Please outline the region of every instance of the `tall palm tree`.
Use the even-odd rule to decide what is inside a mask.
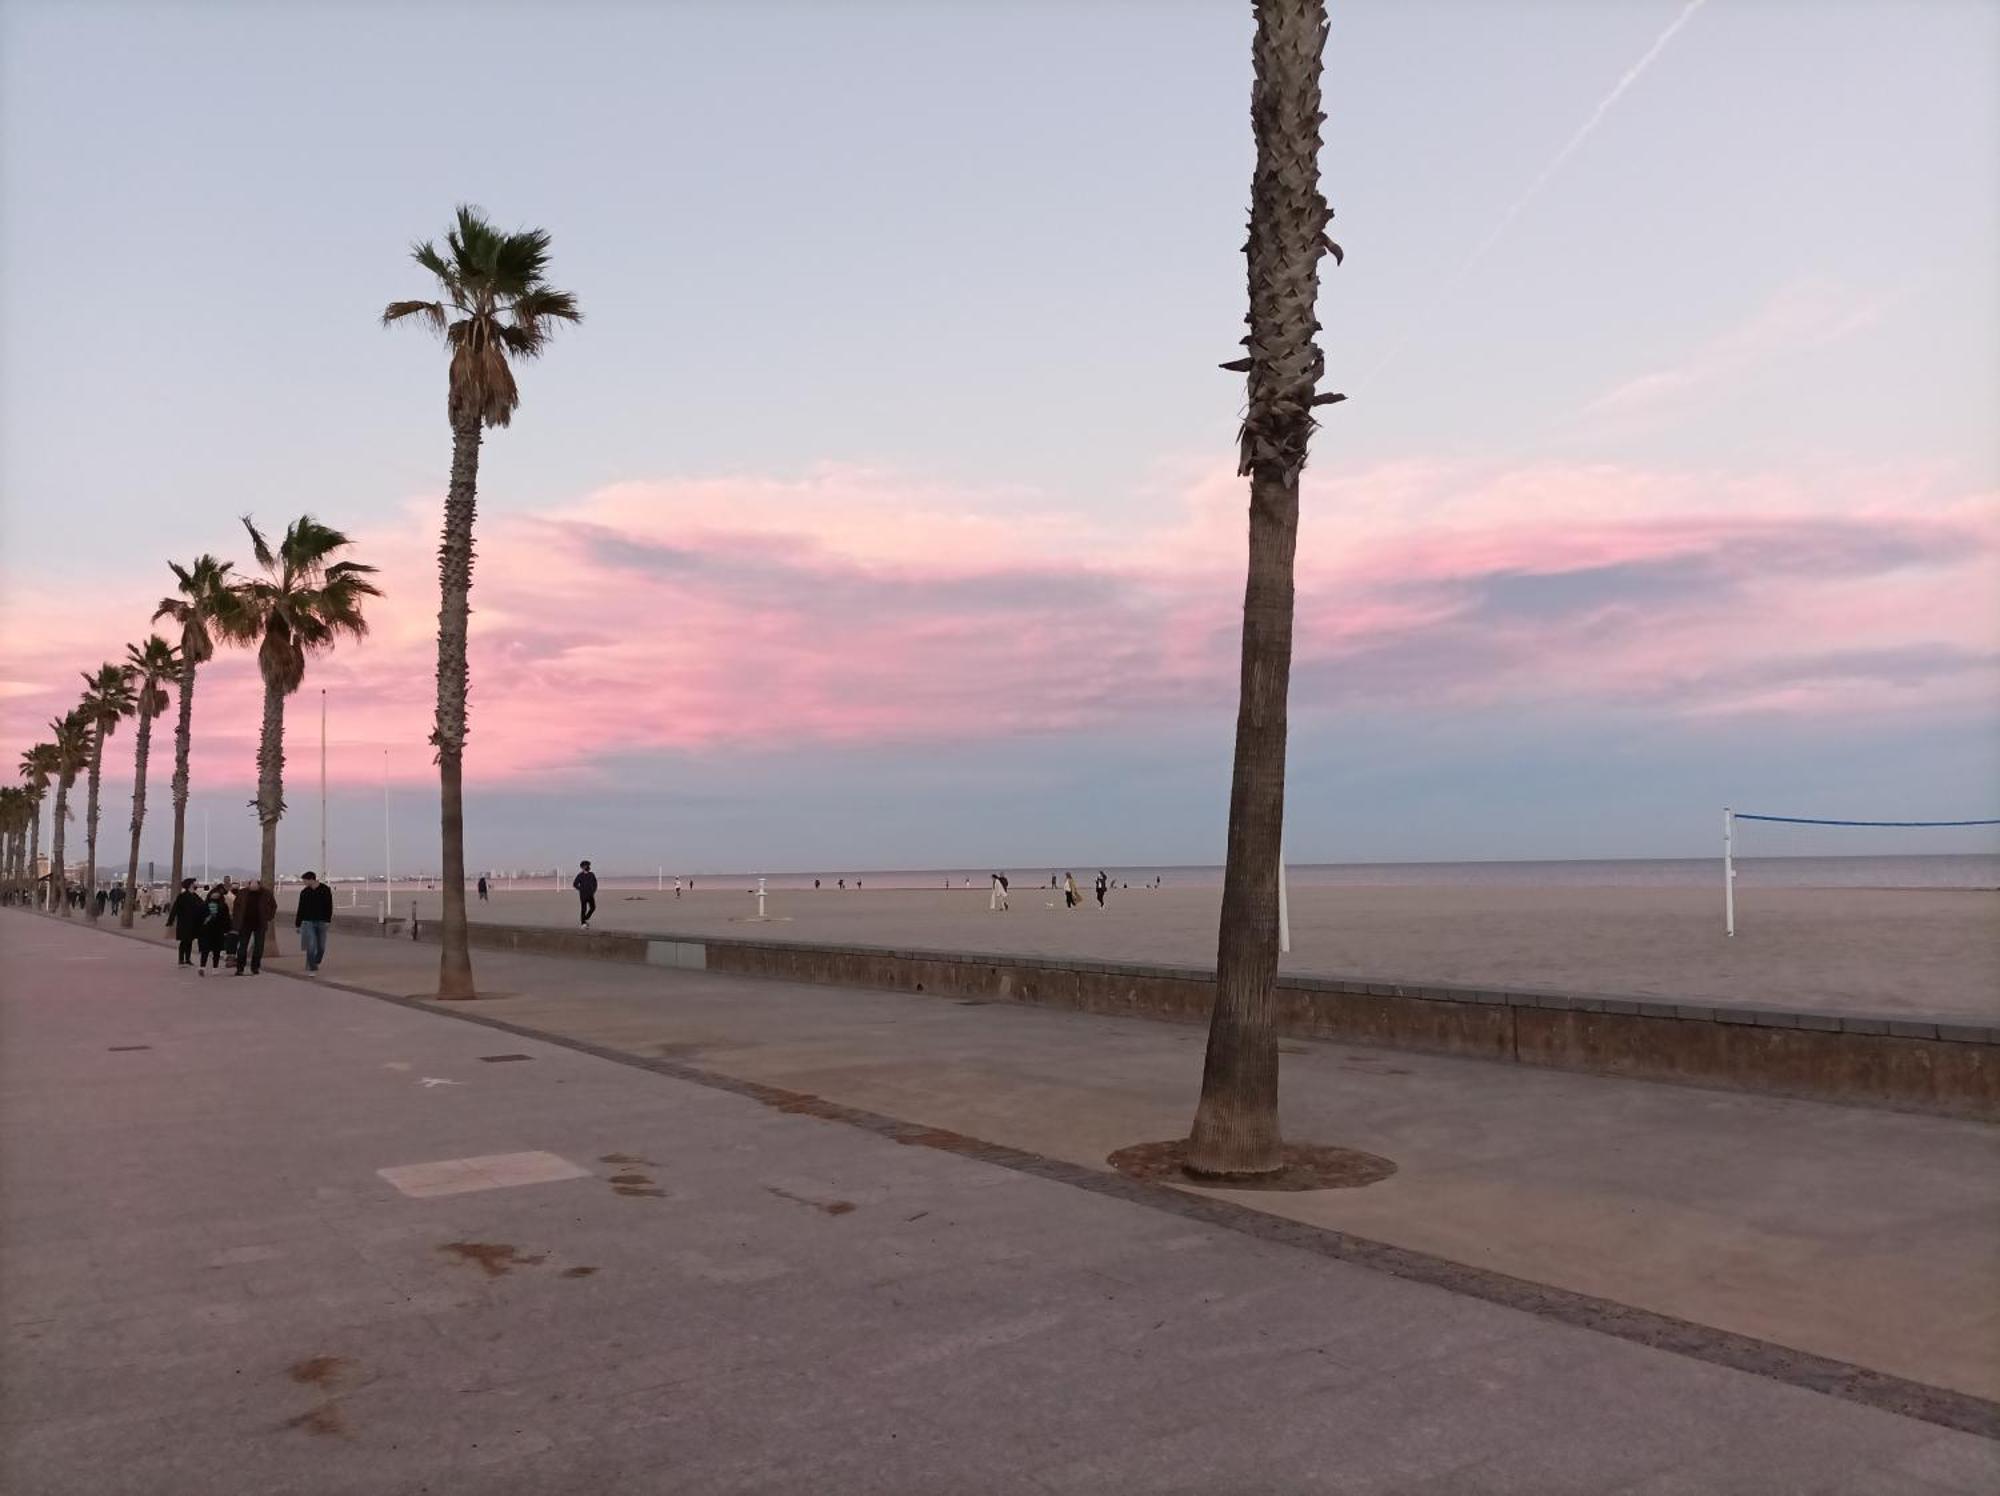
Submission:
[[[0,883],[7,885],[10,894],[21,879],[21,866],[24,856],[24,841],[27,825],[27,798],[25,789],[15,786],[0,786]]]
[[[290,523],[275,550],[247,515],[243,519],[261,575],[235,582],[231,611],[214,619],[234,641],[256,644],[265,691],[258,760],[258,792],[255,804],[261,829],[260,877],[266,889],[276,886],[276,832],[284,811],[282,772],[285,698],[299,689],[309,656],[330,649],[341,635],[360,640],[368,632],[361,601],[381,594],[366,578],[375,567],[334,558],[352,544],[348,536],[305,515]]]
[[[50,783],[58,772],[59,754],[54,743],[39,743],[25,751],[19,761],[19,771],[25,782],[31,817],[27,875],[32,884],[37,878],[40,859],[40,808]]]
[[[1239,474],[1250,477],[1249,550],[1242,639],[1240,689],[1218,950],[1216,992],[1200,1099],[1184,1159],[1190,1172],[1212,1176],[1255,1176],[1281,1168],[1274,993],[1278,955],[1277,898],[1283,815],[1300,471],[1305,464],[1315,407],[1344,397],[1315,392],[1325,362],[1315,340],[1319,257],[1342,252],[1324,234],[1332,215],[1319,186],[1322,56],[1328,32],[1325,0],[1254,0],[1252,120],[1256,151],[1248,242],[1248,356],[1223,366],[1248,374],[1248,401],[1239,439]]]
[[[97,885],[97,835],[99,827],[100,787],[105,743],[123,717],[132,715],[137,706],[128,667],[107,661],[96,673],[83,673],[86,689],[80,705],[92,727],[88,774],[86,822],[87,853],[85,881],[86,916],[94,921],[98,915],[94,896]]]
[[[51,722],[52,746],[56,749],[55,778],[57,793],[51,819],[51,864],[50,909],[69,917],[70,909],[67,897],[66,826],[69,818],[68,797],[77,775],[89,762],[91,723],[80,707]]]
[[[538,229],[501,233],[475,207],[459,206],[442,254],[428,241],[414,246],[413,259],[437,280],[443,299],[390,302],[383,314],[384,325],[415,317],[442,337],[450,353],[447,414],[454,443],[439,562],[441,591],[435,724],[432,739],[441,771],[442,894],[439,997],[468,998],[474,995],[466,921],[462,781],[463,750],[467,731],[467,638],[479,456],[484,427],[508,426],[520,400],[511,362],[540,355],[558,324],[582,320],[574,295],[553,289],[546,280],[550,234]]]
[[[131,836],[125,885],[127,895],[120,909],[120,925],[125,928],[133,927],[137,901],[135,896],[141,836],[146,806],[146,789],[152,721],[170,702],[164,682],[178,675],[180,662],[177,649],[158,635],[151,636],[142,644],[128,645],[126,667],[132,678],[138,724],[135,751],[135,771],[132,803]]]
[[[204,553],[186,567],[168,562],[176,578],[178,595],[162,598],[151,621],[170,620],[180,627],[177,728],[172,796],[174,812],[170,888],[178,893],[183,875],[193,700],[197,669],[214,655],[214,638],[235,608],[235,597],[230,584],[231,564]]]

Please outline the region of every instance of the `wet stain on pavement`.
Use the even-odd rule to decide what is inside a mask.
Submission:
[[[348,1431],[343,1412],[338,1402],[327,1401],[306,1412],[287,1420],[283,1427],[290,1429],[302,1429],[317,1436],[345,1436]]]
[[[462,1261],[478,1265],[487,1277],[497,1278],[506,1275],[514,1266],[537,1266],[547,1261],[547,1253],[524,1257],[513,1244],[459,1241],[444,1244],[437,1249]]]
[[[777,1187],[765,1186],[768,1192],[782,1199],[808,1206],[830,1216],[838,1216],[853,1212],[857,1208],[853,1202],[842,1200],[823,1201],[795,1194]]]
[[[130,1052],[150,1050],[152,1046],[144,1044],[109,1046],[108,1052]]]
[[[597,1273],[600,1269],[594,1266],[581,1265],[566,1269],[562,1272],[561,1276],[567,1279],[579,1279],[588,1277]]]
[[[610,1153],[600,1157],[600,1162],[617,1165],[641,1165],[651,1167],[659,1167],[655,1161],[634,1154],[624,1153]]]
[[[289,1368],[287,1374],[294,1382],[326,1388],[332,1387],[342,1374],[352,1363],[346,1358],[335,1356],[317,1356],[300,1361]]]

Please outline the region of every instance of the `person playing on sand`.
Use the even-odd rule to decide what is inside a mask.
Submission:
[[[479,901],[489,901],[489,887],[487,878],[483,875],[477,880],[477,896]]]
[[[573,880],[573,887],[578,892],[580,900],[580,923],[583,928],[588,929],[596,907],[597,878],[591,870],[590,860],[583,860],[580,864],[580,871]]]
[[[1097,905],[1100,909],[1104,907],[1109,884],[1107,876],[1101,869],[1096,876],[1094,888]]]
[[[989,910],[1007,911],[1008,907],[1009,881],[1005,875],[996,872],[991,875],[991,891],[989,901]]]

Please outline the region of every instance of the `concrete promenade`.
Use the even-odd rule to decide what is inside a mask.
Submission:
[[[0,919],[0,1229],[0,1486],[12,1493],[329,1493],[912,1492],[1969,1493],[1993,1489],[2000,1444],[1940,1425],[1952,1398],[1912,1401],[1919,1418],[1806,1389],[1810,1368],[1729,1369],[1707,1352],[1702,1326],[1751,1335],[1958,1393],[1993,1395],[1994,1128],[1310,1044],[1287,1056],[1288,1128],[1389,1155],[1402,1172],[1367,1191],[1254,1202],[1423,1250],[1687,1318],[1683,1355],[1379,1270],[1203,1215],[1201,1193],[1092,1187],[1104,1152],[1185,1126],[1199,1037],[1141,1022],[523,957],[481,957],[483,980],[518,995],[433,1011],[280,976],[200,979],[173,969],[171,949],[11,912]],[[327,976],[396,995],[421,991],[434,948],[342,937]],[[1022,1150],[958,1150],[740,1093],[759,1081]],[[676,1074],[457,1019],[460,1011],[645,1059]]]

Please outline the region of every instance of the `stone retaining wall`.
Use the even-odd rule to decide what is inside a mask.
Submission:
[[[2000,1121],[2000,1027],[1942,1019],[1827,1014],[1548,992],[1289,976],[1278,983],[1278,1025],[1284,1034],[1583,1071]],[[1213,974],[1202,969],[1006,956],[576,930],[474,923],[470,932],[474,947],[600,959],[791,981],[1002,1001],[1188,1023],[1206,1022],[1213,996]],[[407,921],[338,920],[340,929],[411,938]],[[422,920],[414,938],[435,940],[435,923]]]

